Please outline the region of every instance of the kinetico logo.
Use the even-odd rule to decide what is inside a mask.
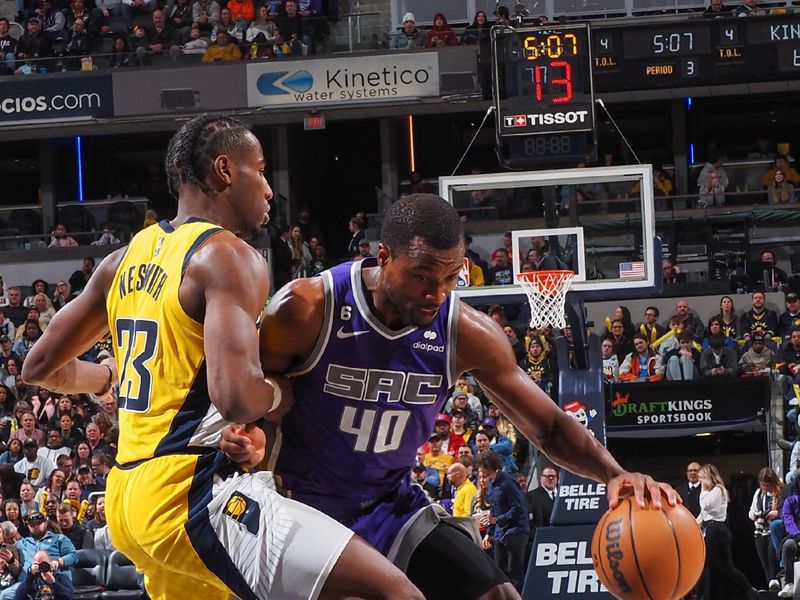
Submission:
[[[313,86],[314,82],[313,77],[308,71],[303,70],[290,73],[286,71],[270,72],[260,75],[257,81],[257,88],[262,95],[283,95],[291,93],[290,91],[302,93],[309,91]]]

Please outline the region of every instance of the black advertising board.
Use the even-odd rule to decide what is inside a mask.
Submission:
[[[692,431],[711,431],[743,427],[758,422],[766,408],[769,400],[770,384],[769,378],[763,377],[742,378],[714,377],[690,382],[662,382],[618,383],[610,386],[610,401],[606,411],[607,435],[612,436],[623,433],[648,436],[659,430],[666,435],[685,435]]]
[[[47,120],[66,121],[70,120],[113,116],[112,74],[80,74],[80,76],[63,77],[56,75],[34,75],[4,80],[0,88],[0,124],[36,120]]]
[[[701,17],[680,21],[594,28],[592,32],[592,63],[597,93],[682,87],[739,84],[800,78],[800,15],[780,15],[742,18],[733,17],[710,19]]]

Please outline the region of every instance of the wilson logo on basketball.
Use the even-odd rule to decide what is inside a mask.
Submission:
[[[606,554],[613,578],[617,582],[619,591],[627,593],[631,592],[631,588],[625,578],[625,576],[620,567],[620,562],[624,556],[620,546],[620,540],[622,533],[622,519],[617,519],[608,523],[605,531],[606,547]]]

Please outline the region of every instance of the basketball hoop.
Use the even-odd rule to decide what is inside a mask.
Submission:
[[[564,307],[566,294],[575,275],[574,271],[564,270],[551,270],[549,271],[535,271],[519,273],[516,277],[518,283],[526,293],[531,307],[531,317],[530,326],[536,330],[548,326],[562,329],[567,326]]]

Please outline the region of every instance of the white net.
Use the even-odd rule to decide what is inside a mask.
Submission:
[[[575,275],[574,271],[559,270],[555,271],[541,271],[518,273],[517,282],[524,290],[528,298],[531,308],[531,328],[538,329],[548,326],[563,328],[567,326],[564,307],[566,294]]]

